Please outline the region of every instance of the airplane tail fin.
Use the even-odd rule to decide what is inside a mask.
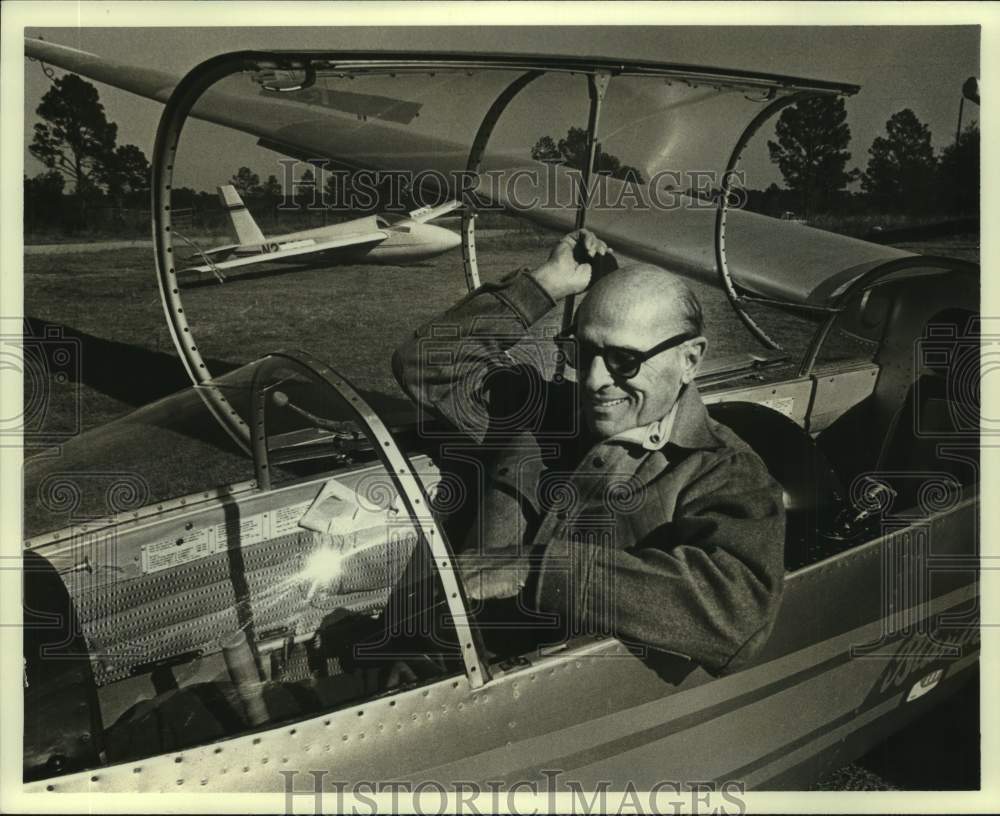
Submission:
[[[223,207],[228,212],[237,242],[242,245],[247,244],[260,244],[265,241],[265,237],[258,226],[235,188],[231,185],[218,186],[218,194]]]

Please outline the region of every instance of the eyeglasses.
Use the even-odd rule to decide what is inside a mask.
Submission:
[[[600,347],[575,337],[576,327],[571,327],[553,339],[567,366],[579,370],[588,370],[594,358],[598,356],[602,357],[606,368],[611,375],[630,380],[637,375],[643,363],[664,351],[678,346],[698,336],[691,332],[684,332],[673,336],[645,351],[615,346]]]

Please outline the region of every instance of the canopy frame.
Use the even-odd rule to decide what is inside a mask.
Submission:
[[[490,138],[502,114],[517,95],[529,84],[542,75],[542,71],[528,71],[517,78],[501,92],[487,112],[476,133],[466,166],[467,177],[473,177],[478,174]],[[462,214],[461,232],[463,259],[467,288],[470,293],[480,286],[475,237],[475,223],[477,215],[471,202],[467,202]]]
[[[596,137],[604,91],[613,76],[657,77],[690,84],[762,90],[774,95],[780,90],[828,94],[854,94],[859,86],[773,74],[669,63],[590,58],[497,54],[440,53],[432,57],[396,52],[374,55],[370,52],[282,51],[242,51],[223,54],[202,62],[181,79],[166,102],[157,130],[152,166],[152,226],[160,297],[171,335],[189,377],[208,408],[230,436],[248,455],[251,451],[251,431],[221,391],[212,385],[212,374],[200,352],[185,315],[173,256],[170,196],[176,151],[183,126],[196,101],[216,82],[238,72],[267,69],[304,70],[307,84],[319,74],[365,75],[418,72],[496,70],[521,70],[525,72],[500,95],[482,122],[468,164],[478,164],[497,120],[517,93],[542,73],[555,72],[586,75],[591,104],[588,125],[588,160],[582,180],[581,198],[576,215],[577,229],[586,225],[589,184],[598,146]],[[465,254],[467,286],[479,283],[475,257],[474,217],[463,217],[463,249]],[[572,300],[565,304],[564,321],[572,312]]]

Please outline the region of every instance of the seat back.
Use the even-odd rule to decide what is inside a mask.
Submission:
[[[846,493],[841,482],[826,457],[806,431],[786,416],[772,409],[755,403],[734,401],[716,403],[707,407],[712,418],[734,431],[760,456],[772,476],[782,486],[786,520],[785,566],[790,570],[797,569],[829,554],[832,542],[824,533],[833,530],[835,522],[846,506]]]
[[[941,474],[948,474],[956,485],[967,486],[978,481],[979,467],[978,435],[977,426],[965,427],[971,416],[978,426],[979,400],[956,406],[953,402],[945,378],[935,371],[920,377],[909,390],[886,435],[875,470],[877,475],[896,490],[895,506],[901,510],[918,506],[920,489],[926,479],[940,480]],[[956,421],[956,416],[964,418],[966,422]]]

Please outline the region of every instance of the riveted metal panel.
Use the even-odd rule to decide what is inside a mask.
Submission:
[[[723,391],[713,391],[705,394],[703,399],[706,404],[731,401],[745,401],[763,405],[787,416],[802,427],[808,414],[812,394],[813,384],[811,378],[800,378],[794,380],[764,384]]]
[[[872,394],[878,377],[879,366],[869,363],[850,370],[814,374],[815,388],[812,406],[809,417],[808,429],[810,433],[817,433],[830,425],[846,411]]]

